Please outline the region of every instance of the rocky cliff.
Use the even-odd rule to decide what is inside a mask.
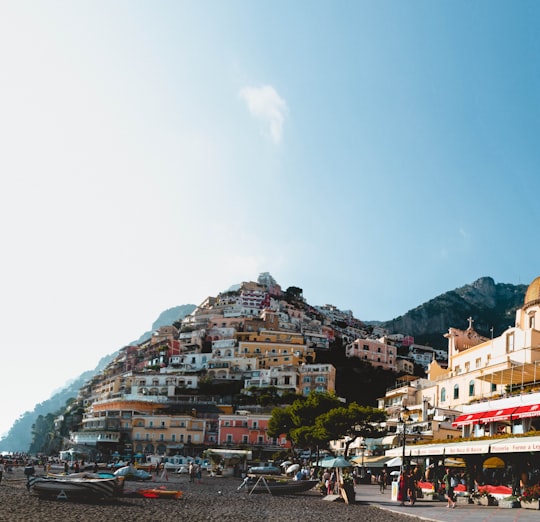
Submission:
[[[514,324],[515,312],[523,303],[527,285],[516,285],[500,283],[495,283],[491,277],[483,277],[472,283],[440,295],[400,316],[388,322],[378,323],[393,333],[400,333],[414,336],[417,343],[424,344],[439,348],[446,348],[447,343],[443,335],[452,327],[464,329],[468,327],[468,318],[472,316],[474,329],[486,337],[491,337],[493,327],[493,336],[498,336],[507,328]]]

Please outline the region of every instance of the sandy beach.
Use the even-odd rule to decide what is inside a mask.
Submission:
[[[187,519],[194,522],[211,520],[230,521],[261,521],[278,522],[306,520],[314,518],[325,520],[387,522],[413,522],[421,519],[396,514],[359,503],[348,505],[341,501],[332,502],[324,501],[322,496],[313,490],[302,494],[275,497],[265,494],[249,495],[246,489],[238,490],[240,479],[204,476],[201,483],[190,483],[187,476],[170,474],[167,479],[143,484],[150,487],[164,486],[168,489],[178,489],[184,491],[180,500],[132,498],[125,497],[106,502],[85,503],[57,500],[43,500],[27,490],[25,484],[26,480],[20,468],[4,475],[4,479],[0,485],[0,521],[19,522],[54,520],[59,522],[76,520],[83,521],[109,520],[132,522],[153,520],[165,522]],[[126,489],[140,487],[142,483],[126,482]]]

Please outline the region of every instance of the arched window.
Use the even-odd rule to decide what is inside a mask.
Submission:
[[[459,386],[457,383],[454,387],[454,399],[459,399]]]
[[[475,389],[474,382],[472,379],[469,383],[469,396],[474,396],[475,392]]]
[[[441,402],[445,402],[446,400],[446,390],[447,389],[443,388],[441,390]]]

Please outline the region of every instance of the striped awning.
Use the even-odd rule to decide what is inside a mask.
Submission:
[[[465,414],[458,417],[455,420],[452,424],[455,427],[478,424],[485,412],[476,412],[478,413]]]
[[[512,419],[518,419],[525,418],[536,417],[540,416],[540,404],[530,404],[532,405],[521,406],[515,409],[512,415]]]

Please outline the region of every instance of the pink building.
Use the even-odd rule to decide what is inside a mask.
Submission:
[[[236,447],[243,446],[259,446],[263,449],[270,450],[287,449],[291,446],[284,434],[276,439],[270,438],[267,435],[268,423],[271,416],[267,415],[254,414],[247,411],[240,410],[234,415],[219,415],[217,445],[223,447],[232,446]]]
[[[382,342],[378,340],[368,339],[357,339],[346,347],[346,357],[357,357],[369,363],[375,367],[380,367],[387,370],[397,371],[397,347]]]

